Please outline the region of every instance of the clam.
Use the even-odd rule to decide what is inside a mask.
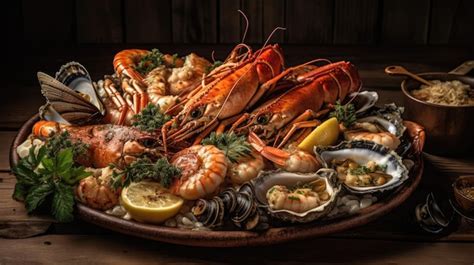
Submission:
[[[38,79],[41,86],[41,91],[47,100],[47,104],[40,108],[40,114],[41,118],[68,124],[84,124],[96,121],[102,117],[105,113],[105,109],[98,96],[97,92],[92,83],[90,76],[84,66],[76,62],[71,62],[62,66],[54,78],[42,72],[38,72]]]
[[[256,198],[260,205],[267,210],[270,215],[275,218],[286,222],[301,223],[311,222],[325,216],[326,214],[330,212],[335,204],[337,196],[340,190],[340,186],[337,182],[337,173],[331,169],[321,169],[314,173],[307,174],[288,172],[280,170],[262,172],[259,177],[253,180],[254,192]],[[317,204],[303,211],[297,211],[283,208],[277,209],[272,203],[271,196],[269,200],[267,195],[271,193],[273,188],[284,186],[290,188],[301,185],[306,186],[316,183],[325,190],[323,190],[328,196],[326,200],[322,200]]]
[[[401,158],[398,154],[386,147],[369,141],[345,141],[336,146],[326,147],[315,147],[315,153],[325,168],[330,167],[333,161],[344,161],[349,159],[360,165],[366,166],[370,162],[384,167],[384,174],[391,176],[386,182],[380,185],[372,185],[362,186],[343,184],[350,192],[357,193],[366,193],[381,192],[390,190],[400,185],[406,180],[408,179],[408,171]]]

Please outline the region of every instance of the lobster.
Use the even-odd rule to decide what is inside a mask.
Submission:
[[[243,111],[247,110],[261,98],[265,92],[261,85],[280,73],[284,63],[282,54],[278,45],[268,45],[254,53],[244,43],[236,46],[222,66],[216,69],[203,79],[203,84],[188,94],[186,99],[182,103],[181,109],[171,120],[164,124],[161,130],[164,147],[167,151],[167,142],[178,143],[197,135],[193,143],[198,143],[208,134],[221,124],[226,125],[228,119],[232,119],[237,116]],[[242,54],[237,53],[243,46],[249,50]],[[173,111],[177,108],[173,108],[169,111]]]
[[[292,137],[300,139],[310,133],[313,128],[321,123],[316,119],[330,110],[323,105],[330,105],[338,101],[343,101],[347,95],[360,89],[361,83],[357,70],[350,62],[341,62],[331,63],[321,67],[308,67],[308,63],[287,69],[263,85],[268,89],[281,90],[282,86],[287,87],[290,83],[292,87],[281,94],[265,102],[250,113],[244,113],[233,123],[230,129],[238,134],[247,134],[252,131],[267,144],[281,149]],[[294,137],[298,131],[300,132],[298,137]]]
[[[139,157],[144,156],[155,158],[161,157],[162,151],[160,147],[161,145],[155,136],[132,127],[116,125],[98,125],[72,126],[66,125],[51,121],[41,120],[34,124],[32,131],[35,136],[46,138],[61,132],[68,132],[70,138],[72,142],[80,142],[86,144],[88,148],[88,153],[84,155],[79,156],[77,162],[84,166],[98,168],[103,168],[113,164],[120,168],[123,168],[134,161]]]

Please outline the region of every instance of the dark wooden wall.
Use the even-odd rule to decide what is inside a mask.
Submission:
[[[474,0],[220,0],[25,0],[17,0],[7,15],[11,18],[12,34],[23,39],[29,46],[73,46],[85,44],[108,44],[125,43],[136,44],[159,43],[235,43],[240,41],[246,25],[236,10],[241,9],[246,13],[250,21],[250,27],[246,38],[246,43],[262,43],[273,29],[278,26],[287,27],[286,31],[275,34],[273,41],[295,44],[346,45],[474,45]]]

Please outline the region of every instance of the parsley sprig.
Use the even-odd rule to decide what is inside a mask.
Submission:
[[[150,179],[159,181],[163,187],[168,188],[173,182],[177,178],[178,178],[181,172],[180,169],[170,164],[166,158],[162,158],[157,160],[156,162],[152,162],[149,158],[145,157],[144,158],[140,158],[133,162],[129,165],[123,170],[115,169],[115,165],[110,165],[114,170],[111,180],[112,182],[112,186],[116,189],[129,186],[131,182],[138,182],[145,179]]]
[[[387,168],[387,165],[376,165],[375,168],[369,168],[365,166],[360,166],[353,169],[350,169],[350,173],[353,175],[363,175],[374,172],[379,171],[385,172]]]
[[[135,66],[135,70],[144,75],[148,74],[150,71],[159,66],[163,64],[163,57],[164,55],[157,49],[151,49],[153,50],[149,53],[143,56],[138,62],[136,68]]]
[[[213,145],[223,151],[228,159],[233,163],[237,162],[242,158],[250,155],[252,150],[250,143],[246,142],[245,136],[237,136],[234,132],[229,132],[218,134],[214,132],[207,138],[203,139],[201,143],[204,145]]]
[[[73,220],[74,195],[73,186],[80,180],[90,175],[90,173],[85,171],[83,167],[77,167],[74,163],[74,150],[77,145],[73,145],[70,147],[60,148],[55,144],[48,143],[35,152],[36,146],[30,148],[28,156],[20,160],[18,164],[12,169],[17,178],[17,182],[14,189],[13,198],[20,201],[24,201],[28,213],[31,213],[38,209],[49,209],[53,216],[60,222],[69,222]],[[59,149],[51,149],[53,146]],[[55,141],[58,138],[53,137]]]
[[[150,103],[138,114],[134,116],[134,121],[132,125],[144,131],[152,132],[162,127],[165,123],[172,118],[168,115],[162,113],[159,106]]]
[[[356,119],[355,109],[354,105],[350,103],[345,105],[340,105],[342,104],[338,101],[337,101],[335,107],[334,105],[335,110],[330,113],[330,117],[335,117],[338,121],[343,123],[345,127],[349,128],[351,126],[355,123],[357,118]]]

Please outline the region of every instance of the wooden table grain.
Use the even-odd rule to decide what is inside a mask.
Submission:
[[[113,53],[123,47],[94,47],[85,52],[80,49],[70,52],[64,51],[57,54],[32,54],[32,62],[24,64],[24,69],[14,77],[15,82],[7,83],[7,90],[14,95],[1,105],[0,128],[0,265],[9,264],[156,264],[223,264],[227,263],[244,264],[262,263],[267,264],[305,264],[310,263],[333,264],[474,264],[474,227],[458,216],[450,228],[440,236],[423,233],[414,221],[414,206],[425,199],[426,194],[431,191],[444,192],[449,189],[452,179],[459,175],[474,173],[474,157],[448,158],[425,154],[425,171],[419,188],[406,202],[392,212],[366,226],[321,238],[317,238],[264,247],[219,249],[180,246],[126,236],[77,220],[68,224],[55,223],[49,216],[31,216],[26,213],[23,204],[10,199],[16,178],[10,172],[9,157],[9,148],[19,126],[34,113],[44,101],[34,80],[35,71],[44,69],[51,73],[66,60],[76,59],[88,67],[94,79],[113,70],[110,66]],[[454,50],[439,48],[452,56],[446,60],[430,57],[436,48],[418,55],[415,49],[392,49],[390,53],[383,50],[337,48],[333,51],[327,48],[321,48],[320,52],[325,57],[336,59],[343,57],[345,52],[350,60],[357,62],[365,87],[380,93],[380,103],[395,102],[402,105],[402,95],[397,86],[400,79],[393,79],[382,74],[386,65],[398,63],[407,66],[414,72],[449,70],[473,54],[471,50]],[[213,50],[223,54],[227,47],[175,47],[163,46],[160,50],[184,51],[194,49],[206,54]],[[304,61],[301,47],[283,47],[292,63]],[[384,58],[380,52],[387,54]]]

